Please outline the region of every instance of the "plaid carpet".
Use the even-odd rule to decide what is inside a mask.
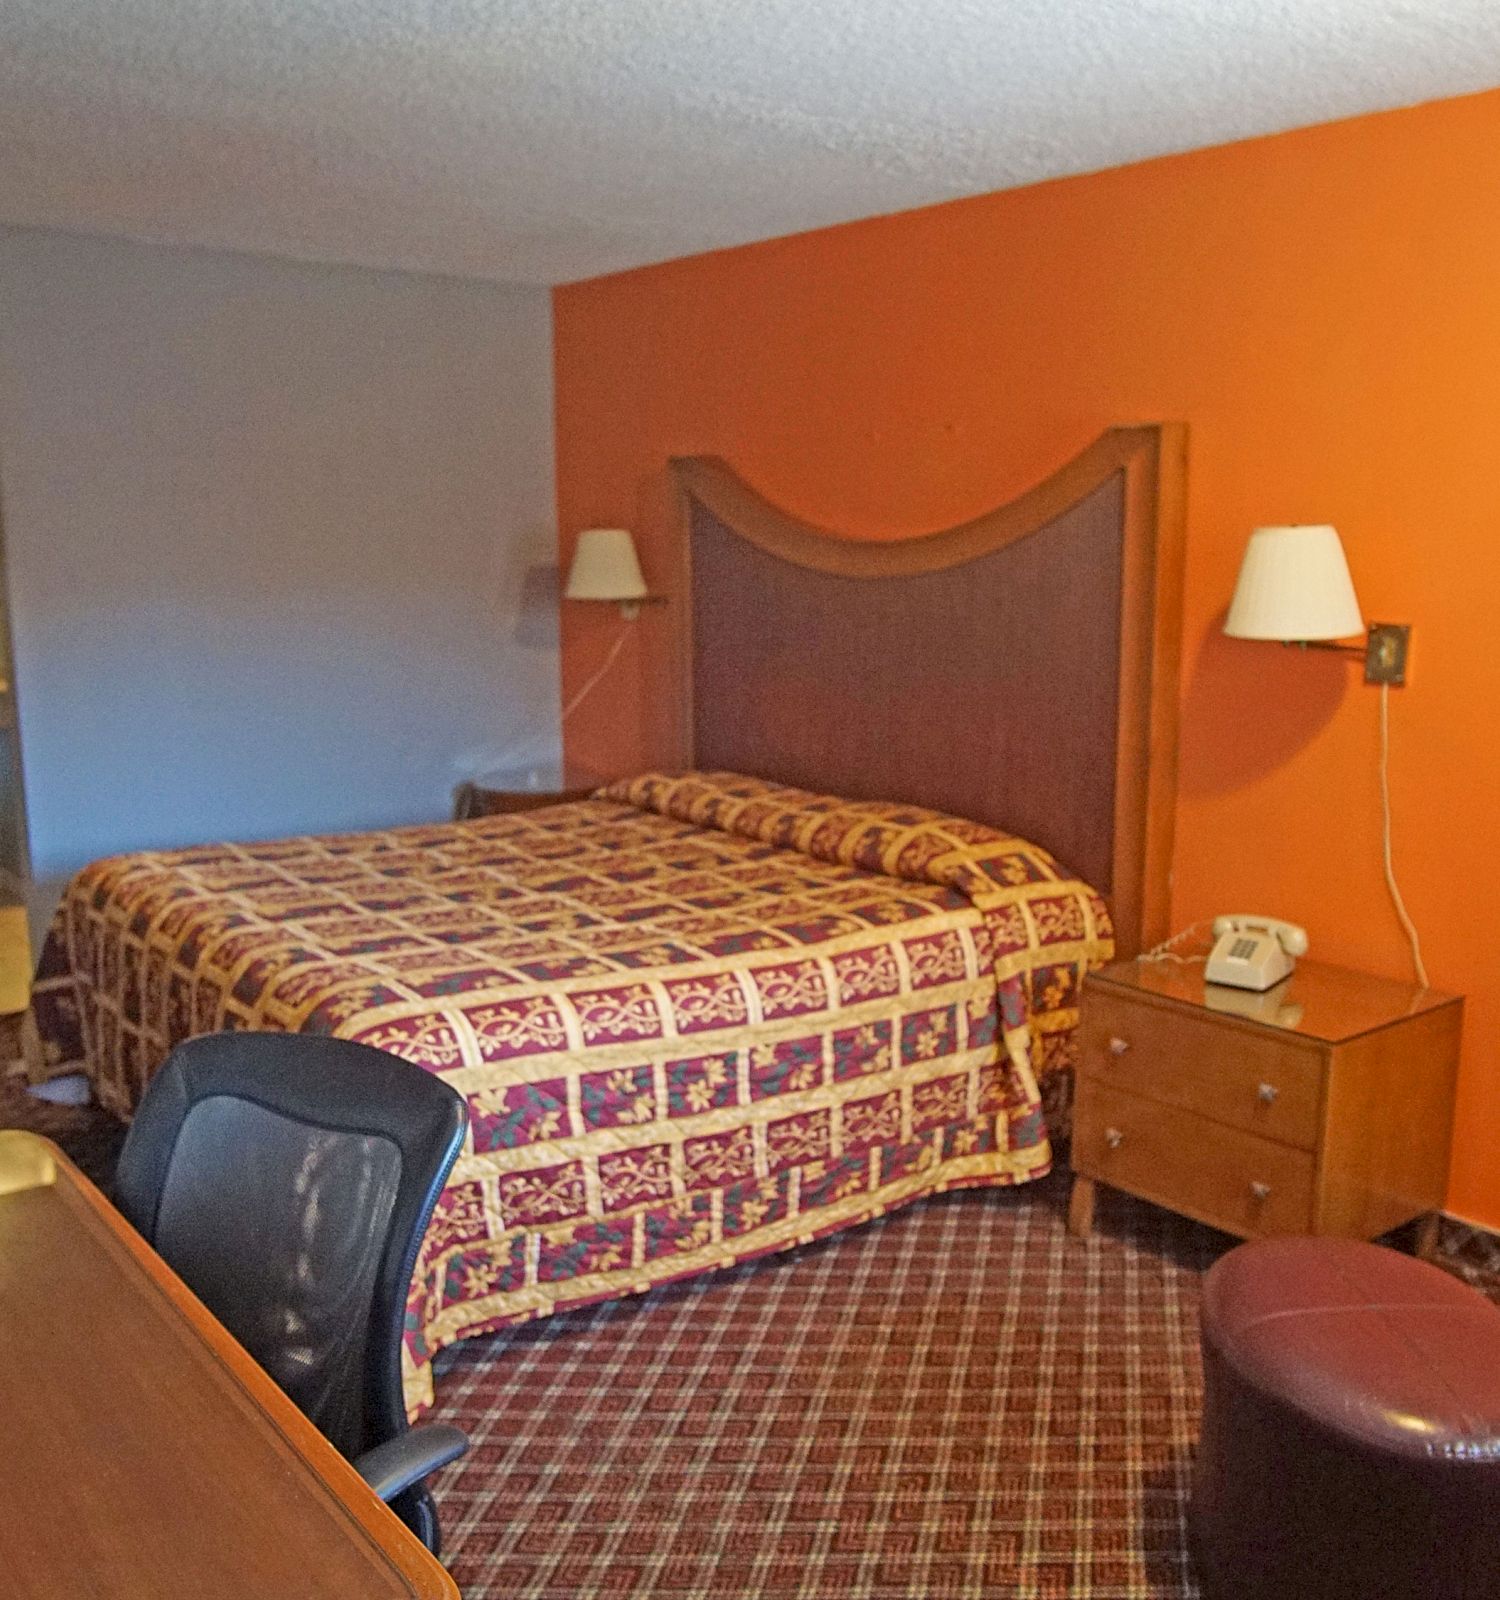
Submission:
[[[1064,1183],[1056,1178],[1015,1191],[967,1192],[916,1205],[873,1225],[796,1252],[464,1344],[440,1357],[436,1416],[463,1425],[474,1440],[470,1456],[435,1479],[452,1570],[467,1600],[673,1595],[735,1600],[764,1596],[1194,1597],[1183,1545],[1182,1512],[1198,1405],[1197,1276],[1230,1241],[1167,1213],[1115,1196],[1102,1198],[1100,1234],[1084,1245],[1063,1232]]]
[[[1019,1189],[945,1196],[804,1250],[461,1345],[440,1357],[437,1416],[461,1423],[475,1442],[469,1457],[436,1477],[451,1565],[467,1600],[626,1600],[662,1594],[693,1600],[754,1600],[758,1597],[1023,1597],[1027,1600],[1150,1600],[1198,1595],[1184,1556],[1182,1517],[1199,1396],[1196,1313],[1198,1275],[1232,1241],[1167,1212],[1101,1191],[1098,1234],[1082,1245],[1064,1232],[1065,1177]],[[53,1106],[27,1095],[20,1080],[0,1070],[0,1124],[47,1133],[107,1189],[124,1129],[99,1108]],[[1494,1237],[1473,1260],[1462,1249],[1472,1227],[1447,1222],[1448,1267],[1500,1301]]]

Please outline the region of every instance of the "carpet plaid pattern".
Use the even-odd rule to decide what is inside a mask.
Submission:
[[[928,1201],[803,1250],[465,1343],[439,1358],[435,1418],[459,1423],[474,1439],[471,1455],[436,1479],[450,1564],[466,1600],[667,1595],[718,1600],[791,1597],[1185,1597],[1197,1595],[1184,1552],[1182,1516],[1198,1409],[1197,1300],[1199,1274],[1230,1241],[1164,1211],[1109,1196],[1095,1238],[1076,1242],[1063,1229],[1064,1184],[1056,1177],[1015,1191],[963,1193]]]

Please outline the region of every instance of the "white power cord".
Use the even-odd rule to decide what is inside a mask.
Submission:
[[[622,628],[600,666],[574,695],[561,712],[560,721],[565,722],[576,710],[613,664],[630,634],[633,625],[627,622]]]
[[[1422,957],[1418,932],[1407,911],[1394,874],[1392,851],[1392,813],[1389,783],[1389,683],[1382,683],[1380,687],[1380,783],[1383,818],[1383,855],[1386,884],[1400,923],[1408,938],[1417,979],[1424,989],[1428,986],[1428,979]]]

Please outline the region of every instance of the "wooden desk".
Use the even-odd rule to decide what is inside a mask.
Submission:
[[[458,1600],[448,1574],[109,1204],[51,1143],[26,1132],[0,1132],[0,1585],[8,1600],[187,1600],[273,1600]]]

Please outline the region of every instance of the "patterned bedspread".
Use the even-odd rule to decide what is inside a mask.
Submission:
[[[104,1103],[126,1117],[175,1042],[222,1027],[327,1032],[381,1046],[439,1073],[468,1097],[472,1127],[419,1257],[409,1309],[405,1378],[413,1411],[430,1401],[432,1354],[471,1334],[804,1242],[918,1196],[960,1186],[1015,1183],[1046,1172],[1050,1158],[1037,1081],[1069,1060],[1080,977],[1112,951],[1103,902],[1035,846],[977,825],[902,806],[848,803],[724,774],[672,779],[651,773],[577,804],[456,824],[127,855],[93,863],[70,884],[44,951],[34,1005],[49,1072],[85,1069]]]

